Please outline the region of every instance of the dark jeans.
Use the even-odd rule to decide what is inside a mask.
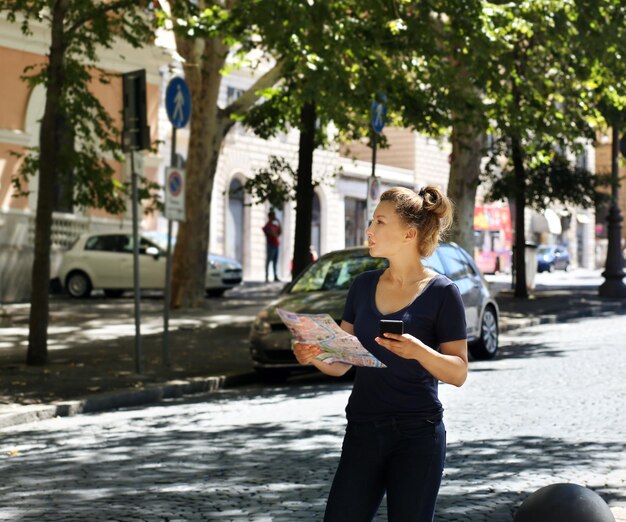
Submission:
[[[386,491],[387,497],[388,520],[392,522],[429,522],[433,520],[436,500],[442,476],[445,457],[446,434],[443,420],[425,420],[392,418],[381,422],[361,423],[349,422],[344,439],[341,457],[330,492],[324,518],[324,522],[370,522],[375,515]]]
[[[268,244],[266,246],[266,261],[265,272],[266,282],[269,278],[269,266],[271,262],[273,266],[274,280],[278,281],[277,268],[277,264],[279,249],[279,247]]]

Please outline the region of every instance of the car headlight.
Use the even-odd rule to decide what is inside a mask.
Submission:
[[[269,315],[267,311],[263,309],[256,317],[253,323],[252,327],[255,333],[262,335],[268,335],[271,331],[271,325],[268,320]]]
[[[209,260],[209,267],[213,269],[221,269],[221,266],[219,262],[211,260]]]

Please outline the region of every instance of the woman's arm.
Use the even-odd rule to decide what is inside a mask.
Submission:
[[[460,387],[465,382],[468,372],[467,339],[445,342],[440,345],[441,352],[432,349],[418,339],[408,334],[403,335],[387,333],[375,339],[377,343],[404,358],[417,360],[428,372],[440,381]]]
[[[352,367],[349,364],[337,362],[329,364],[314,358],[322,352],[318,346],[301,343],[293,343],[292,348],[299,363],[303,365],[312,365],[326,375],[338,377],[342,376]],[[353,325],[342,320],[340,327],[349,334],[353,335]]]

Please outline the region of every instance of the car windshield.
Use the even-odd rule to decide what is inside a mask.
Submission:
[[[543,246],[538,248],[538,255],[543,255],[552,253],[553,249],[553,247],[551,246]]]
[[[362,272],[387,267],[387,259],[379,258],[372,258],[368,255],[358,252],[351,255],[322,257],[316,262],[309,266],[288,292],[295,293],[337,290],[347,290],[355,277]]]

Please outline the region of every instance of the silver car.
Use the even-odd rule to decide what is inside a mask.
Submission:
[[[59,271],[60,282],[70,296],[78,298],[89,296],[93,289],[102,289],[107,297],[119,297],[124,291],[133,289],[133,234],[119,233],[90,233],[81,235],[64,254]],[[166,250],[155,241],[142,234],[139,247],[140,254],[139,258],[140,288],[161,290],[165,288]],[[242,280],[242,267],[236,260],[210,255],[205,278],[205,290],[208,296],[220,296],[228,289],[240,284]]]
[[[311,265],[295,280],[286,287],[278,298],[258,314],[251,328],[250,337],[250,351],[255,370],[268,377],[284,377],[291,371],[304,368],[297,363],[290,347],[290,336],[285,326],[275,312],[277,308],[303,313],[328,313],[339,323],[341,319],[348,289],[356,276],[362,272],[387,267],[387,260],[382,258],[371,258],[368,248],[358,247],[328,253]],[[489,359],[495,357],[498,347],[498,306],[486,282],[472,258],[460,247],[452,243],[442,243],[432,256],[424,260],[425,265],[450,278],[459,288],[465,307],[468,341],[471,355],[476,359]]]

